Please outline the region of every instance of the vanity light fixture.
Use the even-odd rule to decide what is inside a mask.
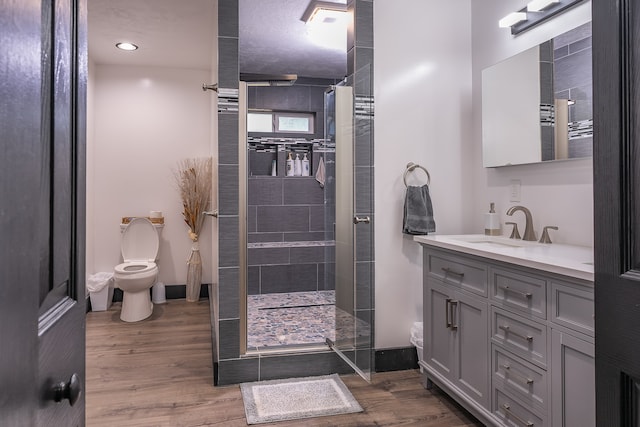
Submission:
[[[527,20],[527,14],[524,12],[513,12],[503,17],[499,22],[499,28],[509,28],[519,23]]]
[[[498,25],[502,28],[511,28],[511,35],[516,35],[531,28],[560,13],[584,1],[585,0],[530,0],[527,6],[516,12],[511,13],[500,20]]]
[[[300,19],[307,23],[333,23],[342,19],[347,10],[346,4],[329,2],[325,1],[311,0],[307,8]]]
[[[129,51],[134,51],[138,49],[138,46],[132,43],[126,42],[120,42],[115,44],[116,47],[122,50]]]
[[[545,9],[554,4],[560,3],[559,2],[559,0],[531,0],[527,5],[527,11],[530,12],[539,12]]]

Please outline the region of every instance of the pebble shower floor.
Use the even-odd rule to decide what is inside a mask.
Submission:
[[[261,348],[270,348],[293,345],[325,344],[325,337],[335,341],[335,291],[316,291],[310,292],[278,293],[248,296],[247,307],[248,332],[247,341],[248,350],[257,350]]]

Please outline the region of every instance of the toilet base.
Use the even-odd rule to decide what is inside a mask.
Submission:
[[[123,291],[123,299],[120,317],[121,320],[127,322],[135,322],[143,320],[151,316],[153,309],[153,304],[150,297],[148,288],[139,292],[131,292]]]

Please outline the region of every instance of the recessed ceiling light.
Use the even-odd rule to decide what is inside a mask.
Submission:
[[[336,3],[324,1],[312,0],[303,14],[301,20],[307,23],[320,22],[330,24],[342,20],[347,11],[347,7],[346,4]]]
[[[138,49],[138,46],[134,44],[126,42],[121,42],[116,44],[116,47],[122,50],[129,51],[133,51]]]
[[[347,29],[351,16],[348,12],[346,4],[323,1],[311,0],[301,20],[307,23],[307,35],[313,43],[328,49],[340,50],[346,52],[347,34]]]

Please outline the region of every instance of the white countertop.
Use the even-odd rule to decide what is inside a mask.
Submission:
[[[552,243],[548,244],[511,239],[501,236],[488,236],[477,234],[479,235],[438,235],[414,236],[414,240],[420,244],[453,250],[464,253],[501,261],[581,279],[593,282],[594,278],[593,255],[593,248],[587,247]]]

